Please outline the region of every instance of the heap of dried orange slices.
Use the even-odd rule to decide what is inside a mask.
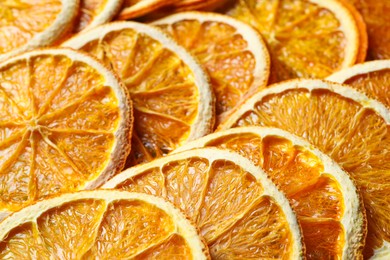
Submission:
[[[390,2],[386,0],[1,0],[0,5],[0,259],[390,259],[390,43]]]

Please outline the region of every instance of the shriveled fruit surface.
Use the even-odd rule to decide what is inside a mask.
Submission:
[[[66,49],[44,49],[23,54],[0,64],[0,181],[0,218],[7,214],[39,199],[58,193],[96,187],[123,168],[125,160],[130,148],[131,126],[132,122],[130,100],[125,89],[119,82],[113,73],[96,60],[84,54]]]
[[[367,43],[363,42],[367,38],[360,35],[366,33],[362,24],[357,22],[354,17],[360,14],[336,0],[275,0],[269,1],[247,0],[234,0],[222,11],[255,27],[265,38],[269,47],[272,63],[272,82],[295,78],[324,78],[336,71],[364,60]]]
[[[359,64],[343,70],[331,75],[327,79],[331,81],[347,84],[359,90],[376,99],[381,102],[389,108],[390,108],[390,60],[379,60],[375,61],[372,61]]]
[[[195,10],[205,10],[210,11],[214,9],[223,5],[228,0],[179,0],[174,3],[172,8],[176,11]]]
[[[165,198],[183,211],[196,224],[207,243],[210,251],[211,257],[216,259],[303,259],[304,250],[301,243],[302,238],[296,218],[286,198],[276,188],[261,169],[252,164],[249,160],[235,153],[214,148],[204,148],[167,156],[148,163],[128,169],[107,182],[104,187],[151,194]]]
[[[390,230],[389,226],[390,216],[387,212],[390,201],[390,187],[388,183],[390,176],[390,112],[379,102],[369,98],[351,88],[335,83],[318,80],[295,80],[281,83],[260,92],[248,100],[220,126],[220,130],[233,127],[255,125],[277,127],[305,138],[342,166],[353,178],[362,194],[367,212],[368,226],[368,237],[366,243],[366,256],[372,255],[375,248],[389,255]]]
[[[118,19],[123,20],[135,18],[148,14],[160,8],[174,3],[179,1],[181,0],[122,0],[124,1],[123,8],[118,17]]]
[[[176,41],[197,57],[207,71],[210,78],[213,89],[216,94],[216,113],[220,121],[243,97],[248,96],[265,87],[267,83],[270,71],[270,60],[267,48],[262,40],[260,35],[251,27],[244,23],[230,17],[213,13],[203,12],[183,12],[178,14],[172,15],[152,23],[173,36]]]
[[[175,153],[191,149],[205,147],[215,147],[232,150],[251,160],[257,166],[263,168],[268,175],[289,200],[297,215],[298,220],[302,228],[306,251],[306,259],[357,259],[361,257],[366,234],[366,223],[364,207],[355,186],[349,177],[335,162],[303,140],[282,130],[275,128],[253,127],[241,127],[218,132],[190,142],[176,150]]]
[[[155,27],[133,22],[117,22],[98,27],[81,34],[67,42],[63,45],[91,53],[111,67],[119,75],[129,91],[134,104],[135,128],[131,155],[128,161],[128,166],[148,161],[166,154],[187,141],[203,136],[211,131],[214,121],[214,97],[206,74],[193,58],[181,47]]]
[[[78,11],[78,0],[2,0],[0,3],[0,60],[4,60],[12,57],[21,52],[42,46],[48,46],[57,40],[69,29],[70,29]]]
[[[41,201],[31,206],[27,207],[5,219],[0,225],[0,259],[51,259],[55,258],[68,259],[210,259],[208,249],[199,236],[196,229],[181,212],[160,198],[144,194],[119,191],[99,190],[101,191],[87,191],[65,194],[54,198]]]

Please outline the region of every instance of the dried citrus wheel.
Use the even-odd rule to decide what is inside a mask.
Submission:
[[[123,20],[135,18],[145,15],[154,11],[160,8],[171,4],[180,0],[124,0],[123,8],[118,17],[118,19]]]
[[[220,130],[238,126],[260,125],[280,128],[305,138],[342,166],[352,177],[362,193],[367,214],[368,226],[368,235],[365,251],[366,256],[373,254],[373,249],[382,254],[390,254],[390,216],[387,209],[390,204],[390,113],[385,106],[376,100],[370,99],[352,88],[335,83],[318,80],[293,80],[275,85],[258,93],[246,101],[220,126]]]
[[[100,185],[107,179],[122,169],[130,148],[131,126],[132,121],[130,100],[125,90],[113,73],[96,60],[84,54],[66,49],[43,49],[23,54],[0,64],[0,211],[0,219],[10,211],[14,211],[36,200],[58,193],[96,187]]]
[[[303,258],[304,252],[300,230],[295,216],[286,198],[276,188],[261,169],[252,164],[249,160],[235,153],[214,148],[206,148],[188,151],[160,158],[148,163],[128,169],[107,182],[103,187],[146,193],[163,197],[182,210],[197,226],[208,244],[211,256],[215,259],[298,259]]]
[[[235,0],[224,12],[257,28],[265,38],[269,46],[272,63],[272,81],[281,81],[287,79],[302,77],[317,78],[324,78],[334,72],[364,60],[367,45],[365,36],[360,35],[366,33],[363,24],[353,18],[360,15],[350,6],[346,6],[338,0],[292,0],[270,1],[244,0]]]
[[[240,127],[214,133],[193,141],[177,149],[174,153],[201,147],[215,147],[232,150],[251,160],[257,166],[262,167],[275,184],[285,193],[297,215],[298,220],[302,228],[303,236],[306,247],[306,258],[311,259],[358,259],[362,257],[362,251],[366,234],[366,224],[363,204],[353,183],[349,177],[335,162],[303,140],[282,130],[275,128],[247,127]]]
[[[266,47],[259,34],[251,27],[235,19],[222,15],[212,13],[200,12],[182,12],[159,20],[154,23],[173,36],[176,41],[198,58],[207,71],[211,79],[212,86],[216,95],[216,114],[222,119],[226,113],[230,110],[244,97],[252,94],[265,87],[268,80],[270,69],[270,64],[269,55]]]
[[[133,193],[121,191],[113,191],[101,190],[99,191],[86,191],[66,194],[53,198],[44,200],[27,207],[5,219],[0,225],[0,259],[9,259],[118,259],[210,259],[207,247],[198,234],[196,229],[180,211],[162,199],[141,193]]]
[[[180,0],[173,4],[173,8],[177,11],[192,10],[208,10],[210,11],[218,7],[223,5],[227,0]]]
[[[358,64],[350,68],[343,70],[331,75],[327,79],[334,82],[345,83],[359,90],[364,92],[368,95],[371,96],[380,101],[388,107],[390,108],[390,96],[389,92],[390,82],[390,60],[377,60],[379,61],[374,61]]]
[[[46,46],[51,44],[60,38],[66,32],[70,29],[77,14],[78,8],[78,0],[2,0],[0,3],[0,60],[4,60],[24,51],[41,46]]]
[[[133,22],[117,22],[98,27],[73,38],[64,45],[86,51],[96,56],[114,69],[123,80],[131,94],[134,106],[135,126],[131,156],[128,161],[128,165],[132,165],[150,160],[168,153],[188,140],[192,140],[203,136],[212,130],[214,121],[214,99],[207,75],[189,53],[155,27]]]

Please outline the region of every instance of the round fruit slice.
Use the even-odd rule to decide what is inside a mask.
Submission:
[[[351,6],[346,6],[338,0],[293,0],[270,1],[244,0],[236,0],[222,12],[224,12],[253,26],[260,31],[268,43],[272,62],[272,82],[295,78],[324,78],[336,71],[364,60],[367,45],[364,24],[354,19],[360,14]]]
[[[211,79],[212,86],[216,95],[216,113],[219,117],[219,121],[223,120],[224,115],[236,105],[243,98],[252,94],[265,87],[268,80],[270,69],[270,61],[267,49],[259,34],[250,26],[237,20],[227,16],[203,12],[185,12],[176,14],[157,21],[153,24],[161,28],[166,32],[173,36],[176,41],[197,57],[208,73]]]
[[[300,230],[295,216],[286,198],[276,188],[261,169],[252,164],[249,160],[235,153],[214,148],[204,148],[167,156],[142,165],[131,168],[116,176],[105,184],[103,188],[113,188],[151,194],[165,198],[183,211],[197,226],[208,245],[212,259],[302,259],[304,252]]]
[[[178,1],[180,0],[124,0],[123,8],[121,12],[118,17],[118,19],[123,20],[135,18],[145,15],[154,11],[162,7],[169,5]]]
[[[113,68],[118,74],[126,85],[131,94],[134,106],[135,128],[133,139],[132,153],[128,161],[128,166],[154,159],[168,153],[189,140],[195,139],[207,134],[212,130],[214,122],[214,99],[207,75],[189,53],[155,27],[133,22],[118,22],[97,27],[71,39],[64,45],[91,53]]]
[[[370,99],[353,89],[340,84],[317,80],[293,80],[275,85],[265,90],[261,91],[245,102],[220,126],[220,130],[238,126],[260,125],[281,128],[306,139],[332,158],[350,174],[362,193],[367,214],[368,224],[368,237],[366,243],[366,256],[373,254],[373,249],[390,254],[390,216],[387,212],[390,204],[390,111],[382,104],[376,100]]]
[[[46,46],[51,44],[58,40],[61,36],[70,29],[77,14],[78,8],[78,0],[2,0],[0,3],[0,60],[4,60],[22,52],[28,50],[41,46]]]
[[[27,207],[5,219],[0,225],[0,259],[53,259],[57,258],[66,259],[204,259],[210,259],[207,247],[197,233],[196,229],[179,210],[160,198],[140,193],[102,190],[98,191],[86,191],[66,194],[53,198],[44,200]]]
[[[333,74],[327,78],[328,80],[341,83],[345,83],[355,88],[380,101],[388,107],[390,108],[390,96],[389,92],[390,84],[390,60],[382,60],[380,61],[374,61],[358,64],[352,67]]]
[[[0,192],[0,219],[9,211],[14,211],[34,201],[57,193],[97,187],[123,168],[127,154],[129,153],[132,121],[130,99],[125,89],[111,71],[94,59],[81,53],[66,49],[44,49],[23,54],[0,64]]]
[[[227,0],[180,0],[173,4],[173,8],[177,11],[192,10],[206,10],[210,11],[218,7],[223,5]]]
[[[251,160],[257,166],[262,167],[275,184],[285,193],[297,215],[298,220],[301,225],[306,249],[306,258],[311,259],[357,259],[361,258],[366,235],[366,229],[365,212],[363,204],[353,183],[349,177],[335,162],[303,140],[282,130],[275,128],[247,127],[240,127],[214,133],[186,144],[175,151],[175,153],[191,149],[205,147],[215,147],[232,150]]]

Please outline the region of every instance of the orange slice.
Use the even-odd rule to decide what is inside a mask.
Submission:
[[[273,68],[272,82],[295,78],[324,78],[336,71],[364,60],[367,45],[366,41],[364,24],[354,19],[359,15],[352,6],[348,6],[337,0],[300,0],[294,1],[290,0],[272,1],[242,0],[236,0],[224,10],[224,12],[253,26],[264,36],[269,46]]]
[[[366,223],[364,207],[357,190],[348,175],[330,158],[301,139],[277,128],[245,127],[240,127],[214,133],[193,141],[177,149],[175,153],[191,149],[205,147],[215,147],[232,150],[251,160],[257,166],[262,167],[275,184],[285,193],[297,215],[298,220],[302,228],[303,236],[306,247],[306,258],[311,259],[357,259],[361,258],[366,235]]]
[[[66,46],[85,51],[90,53],[102,60],[116,71],[126,85],[131,94],[134,106],[135,126],[132,150],[132,154],[128,161],[128,165],[134,165],[138,163],[148,161],[168,153],[189,140],[196,139],[207,134],[212,130],[214,121],[214,99],[207,75],[194,59],[181,47],[155,27],[133,22],[118,22],[101,26],[79,35],[64,44]]]
[[[118,17],[119,20],[123,20],[135,18],[145,15],[154,11],[162,7],[169,5],[178,1],[179,0],[124,0],[123,8],[121,12]]]
[[[78,0],[1,0],[0,5],[0,60],[4,60],[22,52],[31,49],[42,46],[47,46],[55,42],[71,28],[78,11]]]
[[[59,258],[64,259],[210,259],[208,250],[199,236],[196,229],[179,210],[175,209],[172,205],[159,198],[145,194],[103,190],[101,191],[87,191],[66,194],[39,202],[11,215],[0,224],[0,259],[55,259]]]
[[[173,4],[173,8],[175,8],[175,11],[194,10],[206,10],[210,11],[217,8],[218,7],[223,5],[227,0],[180,0]]]
[[[390,96],[389,92],[390,82],[390,60],[378,60],[359,64],[331,75],[327,79],[331,81],[347,84],[357,89],[378,100],[390,108]]]
[[[265,87],[268,80],[270,69],[270,61],[267,49],[260,35],[251,27],[235,19],[222,15],[212,13],[200,12],[182,12],[159,20],[153,23],[172,35],[175,40],[198,58],[207,71],[210,77],[213,89],[216,94],[216,113],[219,117],[219,121],[243,98],[252,94]]]
[[[362,193],[368,221],[368,235],[365,256],[373,255],[375,249],[377,253],[390,253],[390,216],[387,212],[390,204],[390,186],[388,182],[390,178],[390,111],[382,104],[375,100],[370,99],[353,89],[340,84],[317,80],[294,80],[278,84],[258,93],[244,103],[220,126],[220,130],[238,126],[260,125],[280,128],[305,138],[342,166],[352,177]]]
[[[261,169],[255,166],[247,159],[235,153],[214,148],[208,148],[189,151],[160,158],[148,163],[128,169],[106,183],[103,188],[113,188],[150,194],[163,197],[182,210],[196,224],[207,243],[212,259],[303,259],[304,250],[301,243],[302,238],[296,218],[286,198],[276,188]]]
[[[122,169],[130,149],[131,125],[132,121],[130,100],[125,89],[111,71],[94,59],[84,54],[66,49],[47,49],[28,52],[0,64],[0,102],[1,106],[0,131],[0,220],[5,215],[37,200],[58,193],[98,187],[114,174]]]

